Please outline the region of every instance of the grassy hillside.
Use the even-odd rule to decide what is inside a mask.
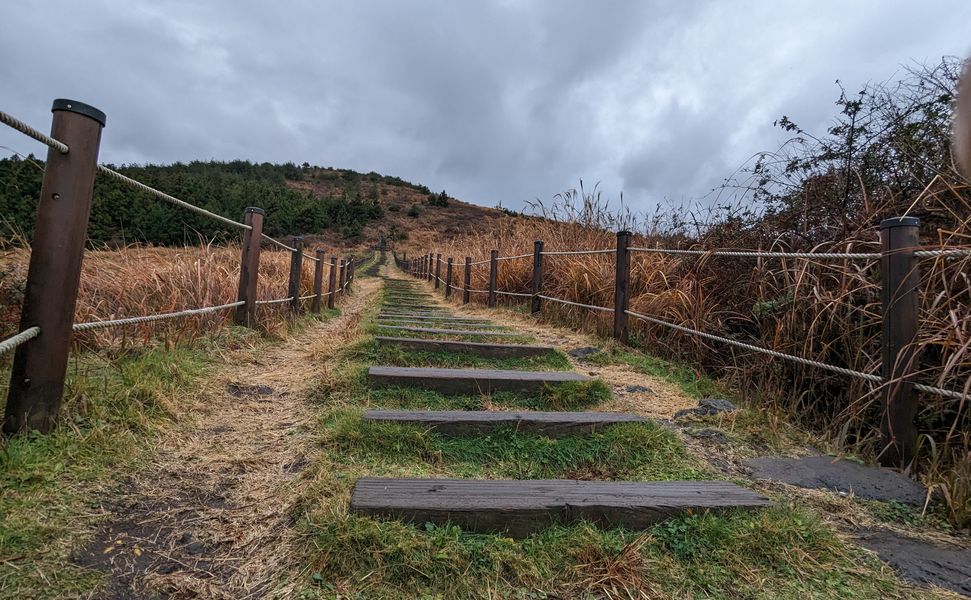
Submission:
[[[239,218],[247,206],[260,206],[267,211],[265,230],[270,236],[286,238],[303,233],[318,245],[347,247],[375,243],[381,236],[430,242],[432,235],[467,233],[471,224],[500,216],[501,212],[464,203],[396,177],[305,165],[238,162],[200,162],[118,167],[122,173],[196,205],[231,218]],[[236,239],[237,233],[199,215],[171,205],[106,178],[97,179],[88,237],[92,242],[119,245],[140,242],[168,245],[196,244],[208,239]],[[5,218],[0,224],[0,239],[30,239],[43,174],[44,162],[30,155],[25,159],[14,157],[0,160],[0,212]]]

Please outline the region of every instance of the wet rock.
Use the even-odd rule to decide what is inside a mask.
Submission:
[[[971,550],[954,547],[941,546],[902,536],[887,530],[864,530],[857,539],[859,544],[875,553],[892,567],[897,570],[904,579],[919,584],[939,586],[967,596],[971,596]]]
[[[915,481],[890,469],[868,466],[826,455],[795,458],[763,457],[752,459],[746,462],[756,478],[771,479],[810,489],[827,489],[854,495],[861,498],[885,501],[896,501],[914,506],[922,504],[926,496],[926,489]]]
[[[595,347],[580,347],[569,350],[568,353],[571,357],[578,359],[583,359],[587,357],[600,352],[600,349]]]
[[[709,441],[716,443],[728,443],[728,438],[724,432],[713,428],[705,428],[701,429],[686,429],[685,434],[694,438]]]
[[[738,410],[738,407],[733,403],[725,399],[715,398],[704,398],[698,401],[698,407],[680,410],[675,413],[674,417],[675,419],[690,415],[703,416],[707,416],[714,415],[725,412],[732,412]]]

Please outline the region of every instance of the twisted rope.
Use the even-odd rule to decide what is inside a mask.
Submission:
[[[519,259],[532,257],[534,255],[531,253],[527,254],[511,256],[497,257],[497,261]]]
[[[625,314],[659,325],[671,328],[681,332],[699,336],[709,340],[716,341],[744,349],[797,363],[880,384],[886,383],[882,377],[874,374],[866,373],[813,360],[730,339],[661,320],[628,310]],[[925,385],[914,383],[913,387],[921,391],[964,400],[966,394]]]
[[[530,293],[519,293],[503,291],[496,290],[495,294],[500,294],[504,295],[520,297],[526,297],[530,298],[534,295]]]
[[[254,302],[257,305],[270,305],[284,303],[292,301],[294,297],[290,297],[273,300],[262,300]]]
[[[291,247],[278,240],[275,239],[265,234],[260,234],[263,239],[268,241],[275,245],[291,252],[295,252],[296,248]]]
[[[58,151],[63,154],[68,154],[69,148],[66,144],[46,135],[7,113],[0,111],[0,121],[14,129]]]
[[[73,324],[73,331],[77,332],[143,323],[190,316],[205,314],[236,307],[244,305],[244,301],[237,301],[237,302],[216,306],[181,311],[177,312],[126,318],[111,320]]]
[[[761,258],[791,258],[814,259],[836,259],[869,260],[882,258],[880,253],[846,253],[774,252],[747,251],[687,250],[635,247],[629,247],[628,250],[632,252],[655,253],[681,255],[689,255],[700,256],[704,255],[715,256]]]
[[[167,202],[230,226],[241,229],[248,230],[252,230],[251,226],[224,217],[174,197],[124,175],[105,166],[99,164],[97,168],[99,172],[109,176],[133,188],[147,193]]]
[[[610,308],[579,303],[557,298],[546,296],[541,294],[537,294],[537,297],[547,300],[574,306],[607,312],[614,312],[614,309]]]
[[[605,254],[611,254],[616,252],[616,249],[605,249],[603,250],[589,250],[567,251],[544,251],[540,253],[543,255],[572,255]]]
[[[39,335],[41,331],[39,327],[33,326],[0,342],[0,355],[4,354],[15,349],[17,347]]]

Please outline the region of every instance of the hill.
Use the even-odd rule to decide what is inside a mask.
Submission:
[[[267,210],[265,233],[286,239],[302,234],[312,242],[335,247],[350,247],[375,244],[383,234],[393,239],[429,244],[434,237],[471,232],[471,226],[501,217],[502,211],[475,206],[440,194],[432,194],[428,188],[396,177],[308,165],[237,162],[196,161],[169,165],[133,165],[117,167],[120,172],[181,199],[230,218],[239,218],[247,206],[259,206]],[[195,244],[205,240],[235,239],[236,233],[210,220],[135,191],[112,179],[100,178],[96,181],[89,231],[89,240],[114,246],[137,242],[171,245]],[[20,238],[30,239],[44,168],[43,161],[31,156],[22,159],[15,156],[0,160],[0,214],[4,214],[0,236],[8,241]]]

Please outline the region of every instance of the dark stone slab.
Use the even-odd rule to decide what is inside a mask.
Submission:
[[[604,427],[624,423],[645,423],[645,418],[629,413],[575,412],[491,411],[409,411],[369,410],[363,416],[364,421],[408,423],[430,428],[444,435],[457,436],[488,433],[499,426],[512,427],[519,431],[552,437],[560,437],[590,434]]]
[[[941,546],[902,536],[887,530],[865,530],[857,539],[859,544],[875,553],[883,560],[900,573],[904,579],[917,584],[934,585],[971,597],[971,550],[954,547]]]
[[[705,398],[698,401],[699,406],[694,408],[680,410],[675,413],[674,417],[675,419],[690,415],[706,416],[718,414],[724,412],[730,412],[738,410],[737,406],[728,400],[716,398]]]
[[[356,483],[351,497],[350,512],[361,515],[392,518],[422,524],[429,522],[437,524],[453,523],[468,531],[486,533],[503,532],[516,537],[523,537],[554,524],[586,520],[605,526],[642,530],[665,519],[682,514],[731,509],[751,509],[772,506],[770,501],[748,489],[723,481],[615,482],[560,480],[486,480],[361,478]]]
[[[494,358],[523,358],[548,354],[555,352],[554,348],[546,346],[457,341],[415,338],[407,338],[376,336],[375,340],[380,345],[397,345],[407,350],[418,352],[444,351],[453,352],[464,352],[480,356]]]
[[[417,387],[447,394],[486,394],[499,391],[518,392],[526,393],[540,391],[545,385],[571,382],[588,381],[588,377],[571,372],[555,371],[520,371],[504,370],[427,368],[372,366],[368,372],[368,382],[376,386],[398,386]]]
[[[748,460],[747,464],[753,471],[753,476],[758,478],[773,479],[801,487],[815,489],[827,489],[853,494],[860,498],[887,501],[892,500],[911,505],[920,505],[925,501],[926,491],[920,484],[905,476],[886,468],[870,467],[853,462],[828,456],[812,456],[799,458],[786,458],[764,457]]]
[[[380,325],[389,325],[398,326],[402,325],[409,326],[427,326],[430,324],[439,327],[456,327],[469,326],[481,329],[510,329],[506,326],[487,323],[470,323],[466,321],[455,321],[443,319],[432,322],[412,319],[407,319],[388,317],[382,317],[377,323]]]
[[[445,335],[460,335],[477,336],[500,337],[517,337],[522,334],[511,332],[505,332],[457,329],[434,328],[403,326],[397,326],[378,324],[380,328],[384,329],[404,331]],[[472,323],[471,327],[476,326]]]

